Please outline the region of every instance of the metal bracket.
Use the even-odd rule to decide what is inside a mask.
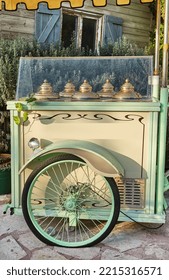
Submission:
[[[149,76],[148,79],[148,85],[152,85],[157,86],[159,85],[159,76],[157,75],[152,75],[154,76]]]
[[[4,209],[3,214],[6,214],[8,210],[9,208],[10,210],[10,215],[13,215],[14,213],[14,207],[11,207],[11,204],[5,204],[4,208],[2,209]]]

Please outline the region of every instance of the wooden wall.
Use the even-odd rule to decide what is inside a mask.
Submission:
[[[100,13],[100,11],[104,11],[105,16],[106,15],[111,15],[121,17],[123,20],[123,34],[130,40],[134,41],[138,44],[143,45],[147,44],[149,42],[149,38],[150,32],[152,29],[152,15],[149,8],[149,4],[141,4],[139,0],[131,0],[131,5],[127,6],[120,7],[115,5],[115,1],[113,0],[108,0],[107,2],[107,6],[101,9],[92,6],[92,5],[90,1],[86,1],[87,4],[85,5],[86,9],[93,12],[94,11],[98,13]]]
[[[33,11],[28,11],[26,10],[24,5],[19,5],[19,7],[17,11],[3,11],[5,10],[0,11],[0,38],[10,38],[23,37],[29,40],[32,40],[34,36],[35,24],[35,12]]]
[[[121,17],[123,20],[123,34],[130,40],[134,41],[140,45],[144,45],[148,43],[150,31],[152,27],[152,16],[150,12],[148,4],[140,4],[140,0],[131,0],[132,4],[129,6],[120,7],[115,5],[115,0],[108,0],[108,6],[100,8],[98,7],[93,7],[93,6],[90,0],[86,0],[85,5],[82,9],[100,14],[103,13],[107,15],[111,15]],[[35,12],[26,10],[24,4],[20,4],[18,10],[11,12],[2,10],[0,13],[0,37],[11,38],[17,37],[18,35],[24,37],[28,39],[33,39],[34,35],[35,25]],[[69,4],[63,5],[69,7]]]

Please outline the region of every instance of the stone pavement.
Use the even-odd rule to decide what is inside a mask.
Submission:
[[[167,222],[160,228],[155,230],[153,229],[147,229],[140,225],[132,222],[128,222],[118,223],[110,235],[103,241],[101,243],[89,248],[79,248],[75,249],[47,246],[36,238],[29,229],[25,222],[23,217],[14,215],[10,217],[10,212],[9,210],[5,216],[3,213],[3,205],[9,198],[5,196],[0,196],[0,260],[79,260],[138,260],[169,260],[169,208],[167,211]],[[153,223],[148,226],[158,226]]]

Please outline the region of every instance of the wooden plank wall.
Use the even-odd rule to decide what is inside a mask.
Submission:
[[[18,37],[23,37],[31,41],[34,37],[35,23],[35,12],[33,11],[28,11],[25,9],[25,5],[20,4],[17,10],[18,11],[3,11],[5,10],[0,11],[0,38],[10,38],[12,39]]]
[[[141,4],[139,0],[131,0],[131,4],[129,6],[125,6],[121,7],[115,5],[115,0],[107,0],[107,6],[100,9],[92,6],[91,1],[87,0],[85,6],[88,11],[94,11],[98,13],[102,12],[106,15],[111,15],[119,17],[123,19],[123,35],[131,41],[133,41],[140,45],[146,45],[149,41],[150,31],[152,31],[153,20],[152,19],[152,15],[149,8],[149,4]]]
[[[107,6],[101,8],[93,6],[91,0],[86,0],[84,7],[78,10],[85,10],[96,13],[101,14],[117,16],[123,18],[123,34],[130,40],[134,41],[140,45],[144,45],[148,43],[150,31],[152,27],[152,16],[149,9],[149,4],[140,4],[140,0],[131,0],[132,4],[129,6],[120,7],[115,5],[115,0],[107,0]],[[13,12],[6,11],[2,10],[0,13],[0,37],[11,38],[17,37],[18,35],[24,37],[28,39],[33,39],[34,35],[35,25],[35,12],[26,10],[24,5],[20,3],[18,10]],[[64,6],[70,7],[69,4],[64,4]]]

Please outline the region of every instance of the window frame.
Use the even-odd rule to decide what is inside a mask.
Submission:
[[[87,11],[83,11],[76,9],[74,9],[62,8],[62,12],[61,27],[61,35],[62,33],[62,28],[63,18],[63,14],[68,14],[72,16],[76,16],[77,18],[77,27],[75,31],[76,33],[76,46],[79,48],[81,48],[82,42],[82,34],[83,22],[83,18],[86,18],[96,20],[96,29],[95,40],[95,44],[94,49],[97,51],[99,51],[99,45],[102,44],[102,39],[103,29],[104,15],[102,14],[89,12]],[[61,39],[62,41],[62,38]]]

